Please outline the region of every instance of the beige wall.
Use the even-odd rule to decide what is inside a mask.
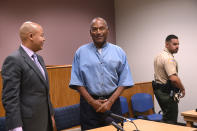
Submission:
[[[196,83],[197,73],[197,63],[196,59],[197,53],[197,36],[197,1],[195,0],[123,0],[115,0],[116,36],[116,43],[120,46],[126,51],[131,68],[133,76],[135,82],[150,81],[153,79],[153,60],[155,55],[161,51],[164,47],[164,42],[167,35],[171,34],[175,34],[179,36],[180,44],[180,48],[179,52],[175,56],[179,64],[179,75],[186,89],[186,95],[184,99],[182,99],[179,105],[179,110],[180,112],[197,108],[195,100],[197,99],[196,95],[197,93]],[[179,121],[183,122],[182,118],[179,114]],[[159,108],[157,104],[157,109]]]

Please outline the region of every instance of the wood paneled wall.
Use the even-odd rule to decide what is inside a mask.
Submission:
[[[69,84],[71,76],[71,65],[67,65],[65,66],[53,66],[47,67],[49,77],[50,85],[50,92],[51,100],[53,104],[54,107],[61,107],[75,104],[79,103],[80,99],[79,93],[75,90],[69,88]]]
[[[50,95],[52,103],[55,108],[57,107],[61,107],[75,104],[79,103],[80,99],[80,96],[78,92],[69,88],[69,83],[71,76],[71,65],[64,65],[62,66],[47,66],[48,73],[49,77],[50,85]],[[124,90],[123,94],[121,95],[126,97],[129,104],[130,113],[131,117],[133,113],[131,109],[131,102],[130,100],[132,95],[136,93],[148,93],[152,95],[153,97],[153,91],[152,87],[151,82],[145,82],[141,83],[137,83],[131,88]],[[2,102],[0,98],[0,116],[4,116],[5,114],[4,110],[2,106]],[[2,79],[0,74],[0,97],[1,99],[2,91]],[[149,111],[148,114],[152,112],[150,111]]]

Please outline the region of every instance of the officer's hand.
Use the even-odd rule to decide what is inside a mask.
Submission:
[[[183,98],[185,95],[185,90],[184,88],[181,92],[181,97],[179,98]]]
[[[102,112],[102,113],[106,112],[106,111],[111,109],[112,103],[109,101],[107,101],[100,106],[102,107],[100,107],[95,111],[98,112]]]

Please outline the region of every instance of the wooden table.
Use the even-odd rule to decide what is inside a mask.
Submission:
[[[138,119],[133,121],[136,125],[140,131],[197,131],[197,129],[195,128],[188,127],[184,126],[181,126],[169,124],[158,122],[144,120]],[[109,126],[107,126],[103,127],[90,130],[88,131],[117,131],[117,129],[111,125]],[[124,125],[124,130],[127,131],[132,131],[136,129],[134,125],[133,124],[129,122],[125,122]]]
[[[194,110],[189,110],[191,111],[182,112],[181,114],[184,118],[185,122],[186,120],[186,124],[188,127],[192,127],[193,126],[193,122],[197,122],[197,112]]]

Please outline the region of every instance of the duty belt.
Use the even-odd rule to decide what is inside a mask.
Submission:
[[[154,90],[158,90],[157,89],[164,91],[162,92],[170,93],[171,90],[168,84],[161,84],[157,83],[154,81],[152,81],[152,85]]]

